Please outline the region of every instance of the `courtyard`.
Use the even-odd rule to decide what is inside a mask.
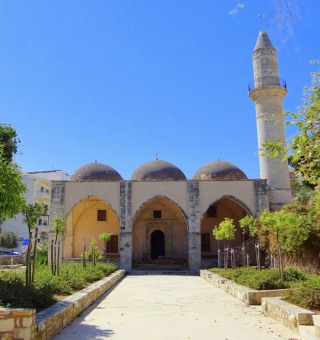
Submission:
[[[197,276],[173,275],[128,275],[113,288],[99,299],[54,338],[55,340],[74,339],[143,339],[175,340],[190,339],[198,340],[207,339],[221,339],[225,340],[252,339],[266,340],[279,339],[302,339],[301,337],[266,317],[262,314],[260,306],[248,306]]]

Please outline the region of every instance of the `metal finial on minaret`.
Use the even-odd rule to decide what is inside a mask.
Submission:
[[[263,19],[265,15],[261,13],[259,13],[258,16],[260,18],[261,30],[261,31],[265,30],[263,28]]]

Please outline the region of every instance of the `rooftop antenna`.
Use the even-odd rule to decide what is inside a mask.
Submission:
[[[265,15],[261,13],[259,13],[258,16],[260,18],[261,30],[261,31],[265,30],[263,28],[263,19]]]

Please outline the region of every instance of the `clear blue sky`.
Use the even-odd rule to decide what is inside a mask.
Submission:
[[[237,5],[237,0],[18,0],[0,0],[0,122],[10,124],[16,129],[21,140],[17,161],[24,171],[60,169],[71,174],[82,165],[96,160],[114,167],[125,179],[129,179],[134,170],[143,163],[155,159],[155,155],[178,166],[189,179],[203,164],[217,159],[226,160],[238,166],[251,178],[259,177],[259,168],[254,103],[248,98],[247,85],[253,78],[251,55],[260,29],[259,13],[264,13],[264,27],[278,51],[280,74],[287,81],[289,92],[284,104],[286,110],[295,111],[302,102],[303,87],[310,84],[310,71],[319,71],[319,65],[311,65],[310,60],[319,59],[320,0],[295,1],[294,20],[290,25],[279,26],[275,21],[275,0],[242,0],[245,5],[236,15],[227,14]],[[294,132],[288,130],[287,138]]]

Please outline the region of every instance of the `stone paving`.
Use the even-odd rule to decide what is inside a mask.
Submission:
[[[194,340],[217,339],[227,340],[252,339],[266,340],[279,339],[303,339],[298,335],[285,328],[262,314],[260,306],[248,306],[197,276],[159,275],[128,275],[109,292],[105,294],[56,336],[54,340],[91,339],[108,339],[106,338],[129,340],[133,339],[172,340],[190,339]]]

